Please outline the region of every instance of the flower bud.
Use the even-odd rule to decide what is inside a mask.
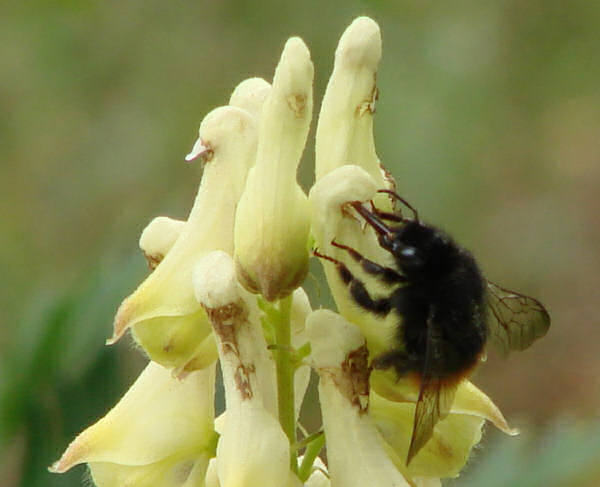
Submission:
[[[261,113],[256,164],[250,172],[237,211],[235,221],[235,254],[238,276],[242,284],[251,292],[260,293],[269,301],[284,297],[301,284],[308,270],[308,253],[309,211],[307,198],[296,181],[296,172],[308,133],[312,110],[312,91],[313,67],[308,50],[299,38],[291,38],[286,44],[274,76],[273,82]]]
[[[234,89],[229,101],[229,105],[244,109],[259,121],[266,98],[272,86],[264,79],[255,77],[244,80]]]
[[[185,222],[164,216],[160,216],[153,219],[142,232],[139,242],[139,246],[146,258],[151,269],[154,269],[164,258],[164,257],[173,246],[185,226]]]

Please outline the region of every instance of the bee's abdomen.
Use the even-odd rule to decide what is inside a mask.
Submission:
[[[433,376],[441,378],[451,378],[466,374],[477,362],[484,348],[487,336],[487,329],[484,316],[483,280],[475,268],[475,272],[468,272],[457,279],[434,286],[409,285],[397,291],[394,297],[395,308],[401,319],[398,330],[397,339],[404,353],[395,353],[396,359],[387,361],[388,366],[394,366],[399,374],[424,371],[428,360],[428,370]]]

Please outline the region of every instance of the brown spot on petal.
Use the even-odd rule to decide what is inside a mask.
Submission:
[[[341,394],[345,396],[353,406],[357,407],[359,414],[363,414],[367,412],[368,408],[369,386],[369,378],[371,370],[368,364],[368,351],[366,346],[362,346],[357,349],[350,352],[341,366],[341,373],[322,369],[321,373],[328,373],[336,385]]]
[[[376,77],[374,74],[373,86],[370,98],[359,104],[356,109],[356,113],[357,117],[361,117],[367,114],[373,115],[376,110],[375,103],[379,97],[379,91],[375,83],[376,81]]]
[[[241,394],[242,399],[248,399],[252,398],[253,394],[249,376],[250,374],[255,373],[255,366],[252,364],[248,365],[240,364],[236,370],[234,377],[235,382],[237,387]]]
[[[451,445],[448,444],[444,441],[440,441],[437,443],[438,449],[438,456],[442,457],[443,458],[452,459],[454,456],[454,452]]]
[[[224,353],[233,353],[238,355],[237,338],[237,329],[241,322],[245,322],[247,315],[247,311],[242,302],[238,303],[233,303],[217,308],[212,308],[204,307],[216,333],[220,339]]]
[[[252,364],[244,364],[241,359],[238,346],[237,337],[240,327],[247,325],[248,312],[243,302],[241,301],[216,308],[212,308],[204,307],[215,331],[219,338],[219,341],[223,354],[233,354],[239,363],[234,373],[234,380],[237,387],[243,400],[252,398],[253,394],[250,375],[255,373],[255,366]]]
[[[150,270],[154,270],[160,263],[164,258],[164,254],[160,253],[156,253],[152,254],[144,253],[144,257],[145,257]]]
[[[303,118],[305,113],[307,96],[304,94],[297,93],[288,96],[287,101],[288,105],[293,112],[297,118]]]
[[[342,371],[349,376],[352,389],[352,402],[359,407],[360,412],[365,413],[368,406],[368,400],[366,403],[364,399],[369,397],[369,383],[370,369],[368,365],[368,351],[365,345],[350,352],[345,360],[342,364]]]

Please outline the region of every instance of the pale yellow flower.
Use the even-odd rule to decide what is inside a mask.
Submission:
[[[233,224],[236,206],[243,187],[248,169],[254,162],[257,139],[257,120],[245,110],[230,106],[217,108],[207,115],[200,127],[200,145],[196,144],[196,151],[206,159],[206,165],[198,194],[188,220],[174,231],[178,233],[173,244],[168,234],[162,241],[153,236],[157,233],[149,227],[141,239],[142,246],[154,247],[167,252],[156,268],[130,297],[122,303],[115,318],[113,336],[108,343],[116,342],[127,329],[131,329],[136,340],[153,359],[176,371],[193,370],[213,361],[216,356],[210,335],[211,329],[204,313],[193,294],[192,271],[195,262],[208,252],[217,249],[233,253]]]
[[[411,462],[407,470],[410,478],[445,478],[458,476],[468,459],[472,448],[481,441],[482,431],[485,421],[489,421],[505,433],[511,435],[517,434],[517,430],[511,429],[500,411],[488,397],[468,380],[463,380],[458,387],[449,415],[435,426],[433,436]],[[370,406],[369,413],[385,440],[393,450],[403,466],[407,456],[413,425],[415,405],[419,393],[410,383],[397,380],[393,372],[374,371],[371,380]]]
[[[215,251],[201,260],[195,272],[197,277],[195,289],[198,300],[205,308],[212,324],[218,344],[219,355],[223,376],[227,408],[219,426],[220,437],[217,448],[217,470],[219,485],[223,487],[264,486],[281,486],[288,477],[289,463],[289,442],[277,419],[274,367],[265,355],[267,350],[257,314],[255,298],[242,288],[236,279],[234,262],[227,253]]]
[[[364,339],[357,328],[339,315],[327,310],[317,310],[309,316],[307,326],[312,346],[311,360],[320,377],[319,388],[319,395],[327,444],[327,455],[332,487],[363,487],[367,485],[406,487],[410,485],[405,476],[394,462],[386,443],[381,436],[368,412],[369,395],[367,355]]]
[[[373,200],[384,210],[392,209],[388,199],[375,191],[379,189],[393,187],[393,182],[382,167],[376,152],[373,137],[373,119],[376,94],[376,74],[381,55],[381,38],[378,25],[371,18],[359,17],[344,32],[337,47],[333,72],[330,78],[321,108],[316,136],[316,183],[311,189],[309,197],[311,208],[311,232],[315,240],[315,246],[325,254],[346,261],[346,253],[330,244],[332,239],[354,248],[369,258],[386,265],[391,263],[391,257],[379,245],[370,228],[364,228],[358,219],[349,218],[344,205],[350,201],[364,201]],[[383,351],[394,325],[389,317],[375,325],[372,317],[363,313],[349,298],[347,287],[342,283],[334,266],[324,265],[328,283],[340,312],[359,327],[366,338],[370,352]],[[349,262],[348,267],[352,272],[358,267],[355,262]]]
[[[377,96],[376,79],[377,68],[381,57],[381,37],[379,27],[376,22],[367,17],[359,17],[347,28],[341,37],[336,51],[334,67],[322,103],[317,127],[315,144],[316,160],[315,176],[317,181],[334,169],[344,164],[360,164],[375,180],[378,187],[384,187],[385,179],[375,149],[373,138],[373,118]]]
[[[379,29],[370,19],[361,18],[354,21],[344,34],[337,49],[335,66],[321,110],[317,135],[316,182],[310,192],[312,235],[320,252],[344,262],[354,275],[364,276],[361,267],[343,250],[331,245],[333,239],[356,250],[367,258],[386,266],[395,265],[389,252],[383,249],[371,227],[363,224],[346,205],[351,201],[374,202],[378,207],[388,211],[392,209],[389,199],[376,190],[395,187],[393,181],[381,167],[374,148],[372,132],[372,120],[376,69],[381,53]],[[435,427],[434,435],[407,468],[405,464],[413,426],[415,405],[418,395],[418,387],[414,382],[397,378],[393,372],[374,371],[369,384],[370,392],[369,424],[376,429],[390,460],[408,481],[415,483],[456,476],[467,461],[471,448],[480,441],[483,423],[488,419],[508,434],[514,434],[492,401],[468,381],[463,381],[458,388],[450,414]],[[323,262],[326,278],[341,315],[359,328],[365,338],[370,359],[389,349],[402,319],[392,312],[386,318],[379,318],[361,308],[353,301],[347,285],[342,282],[337,269],[331,262]],[[383,285],[369,278],[369,290],[375,295],[386,295],[390,291]],[[321,397],[321,404],[324,409],[326,398]],[[328,424],[324,413],[325,429]],[[328,435],[328,449],[331,441]]]
[[[139,246],[147,260],[151,269],[154,269],[163,259],[173,246],[183,230],[186,222],[163,216],[160,216],[153,219],[144,229],[140,237]]]
[[[235,256],[239,279],[246,288],[262,295],[270,301],[285,297],[302,283],[308,270],[308,250],[307,246],[310,223],[307,197],[296,181],[296,173],[307,137],[312,114],[312,93],[313,67],[308,49],[299,38],[290,38],[286,44],[275,73],[272,86],[264,102],[260,123],[256,164],[250,172],[239,204],[235,222]]]
[[[52,465],[51,471],[61,473],[81,463],[88,463],[93,481],[99,487],[121,487],[125,484],[140,487],[175,487],[202,486],[203,482],[190,482],[195,477],[203,479],[210,458],[214,453],[216,435],[213,429],[214,408],[213,404],[214,386],[214,366],[190,373],[183,381],[172,377],[171,372],[151,361],[117,405],[101,419],[80,434],[69,446],[59,460]]]

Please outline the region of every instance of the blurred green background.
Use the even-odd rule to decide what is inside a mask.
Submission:
[[[597,312],[600,284],[600,3],[588,1],[515,0],[417,1],[187,1],[53,1],[4,2],[0,19],[0,269],[0,479],[3,486],[75,486],[83,483],[83,466],[59,477],[45,471],[77,433],[97,419],[114,404],[145,363],[126,340],[110,349],[104,346],[117,305],[149,272],[136,243],[141,230],[157,213],[185,219],[202,175],[198,165],[184,165],[183,158],[196,138],[199,122],[209,110],[224,103],[239,80],[256,75],[270,79],[286,38],[299,34],[310,47],[315,65],[316,110],[330,73],[337,39],[355,16],[371,15],[382,28],[384,55],[378,78],[380,96],[374,125],[379,156],[397,178],[400,192],[416,206],[424,218],[449,230],[478,256],[488,278],[541,299],[549,307],[554,323],[548,336],[528,351],[503,361],[492,356],[473,379],[501,408],[511,424],[524,430],[522,437],[508,438],[490,432],[461,478],[448,483],[459,486],[600,486],[600,320]],[[306,187],[311,183],[313,154],[309,145],[300,177]]]

